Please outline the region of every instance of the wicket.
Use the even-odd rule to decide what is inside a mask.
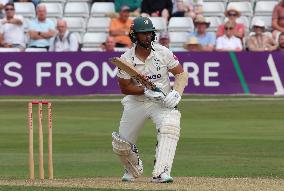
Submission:
[[[44,176],[43,145],[43,126],[42,122],[43,118],[43,105],[47,105],[47,109],[48,115],[47,113],[48,121],[48,173],[48,177],[49,179],[53,179],[53,168],[52,147],[52,105],[50,102],[44,101],[33,101],[28,103],[28,117],[29,139],[29,176],[31,180],[35,180],[34,165],[34,152],[33,125],[33,105],[38,105],[38,133],[39,155],[39,178],[44,181]]]

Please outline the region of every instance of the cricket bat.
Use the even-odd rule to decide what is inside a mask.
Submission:
[[[134,66],[118,57],[113,57],[109,59],[110,62],[115,65],[120,69],[124,71],[128,74],[134,79],[138,81],[140,83],[145,87],[154,91],[161,92],[164,94],[161,90],[161,89],[157,87],[154,83],[149,80],[142,78],[142,75]]]

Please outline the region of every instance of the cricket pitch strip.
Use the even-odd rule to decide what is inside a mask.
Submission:
[[[12,179],[8,180],[0,180],[0,185],[15,186],[25,186],[48,187],[54,187],[58,188],[62,187],[67,188],[102,188],[120,190],[118,189],[141,190],[182,190],[205,191],[213,191],[211,190],[222,191],[232,190],[237,191],[277,191],[284,190],[284,179],[256,178],[221,178],[199,177],[174,177],[174,183],[164,184],[159,184],[151,183],[149,178],[143,177],[138,179],[134,182],[123,182],[117,177],[98,177],[100,178],[72,179],[61,179],[49,180],[30,182],[26,180],[16,180]]]

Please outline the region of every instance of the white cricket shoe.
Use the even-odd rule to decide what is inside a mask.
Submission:
[[[169,183],[173,182],[173,178],[169,175],[164,172],[157,177],[153,177],[151,182],[158,183]]]
[[[126,171],[125,172],[122,178],[122,181],[126,182],[130,182],[135,180],[135,177],[130,173]]]

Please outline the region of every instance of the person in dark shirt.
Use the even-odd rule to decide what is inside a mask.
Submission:
[[[172,14],[173,5],[172,0],[154,0],[156,1],[150,0],[143,0],[141,4],[141,11],[142,15],[154,17],[163,17],[167,20],[169,19],[171,12]]]

